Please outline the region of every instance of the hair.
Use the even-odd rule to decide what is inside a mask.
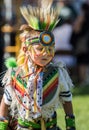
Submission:
[[[29,48],[27,48],[24,40],[22,39],[26,39],[24,38],[28,35],[31,39],[32,38],[35,36],[39,36],[40,32],[38,30],[34,30],[27,25],[28,24],[23,24],[22,26],[21,24],[20,30],[19,28],[20,34],[21,48],[18,55],[17,59],[17,63],[19,67],[20,66],[26,63],[24,62],[27,62],[28,58],[28,56],[26,55],[26,51],[24,51],[23,47],[25,47],[30,50],[32,46],[33,45],[29,45]]]

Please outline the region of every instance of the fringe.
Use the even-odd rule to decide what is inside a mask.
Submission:
[[[46,130],[45,120],[42,118],[41,119],[41,130]]]

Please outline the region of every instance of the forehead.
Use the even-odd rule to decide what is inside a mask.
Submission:
[[[40,36],[40,32],[34,31],[35,30],[29,31],[30,30],[25,30],[21,32],[20,35],[20,39],[23,39],[24,37],[25,40],[29,38],[39,37]]]
[[[54,48],[55,44],[54,44],[50,46],[45,46],[40,43],[35,43],[31,45],[35,48]]]
[[[28,31],[26,35],[26,38],[31,37],[29,38],[39,37],[40,36],[40,32],[34,31],[35,32],[30,32]]]

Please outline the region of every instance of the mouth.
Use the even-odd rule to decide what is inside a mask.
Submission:
[[[41,59],[45,61],[48,59],[46,58]]]

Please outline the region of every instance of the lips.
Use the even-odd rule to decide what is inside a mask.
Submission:
[[[43,60],[48,60],[46,58],[42,58],[44,59],[40,59]]]
[[[48,60],[45,58],[41,59],[44,60]]]

